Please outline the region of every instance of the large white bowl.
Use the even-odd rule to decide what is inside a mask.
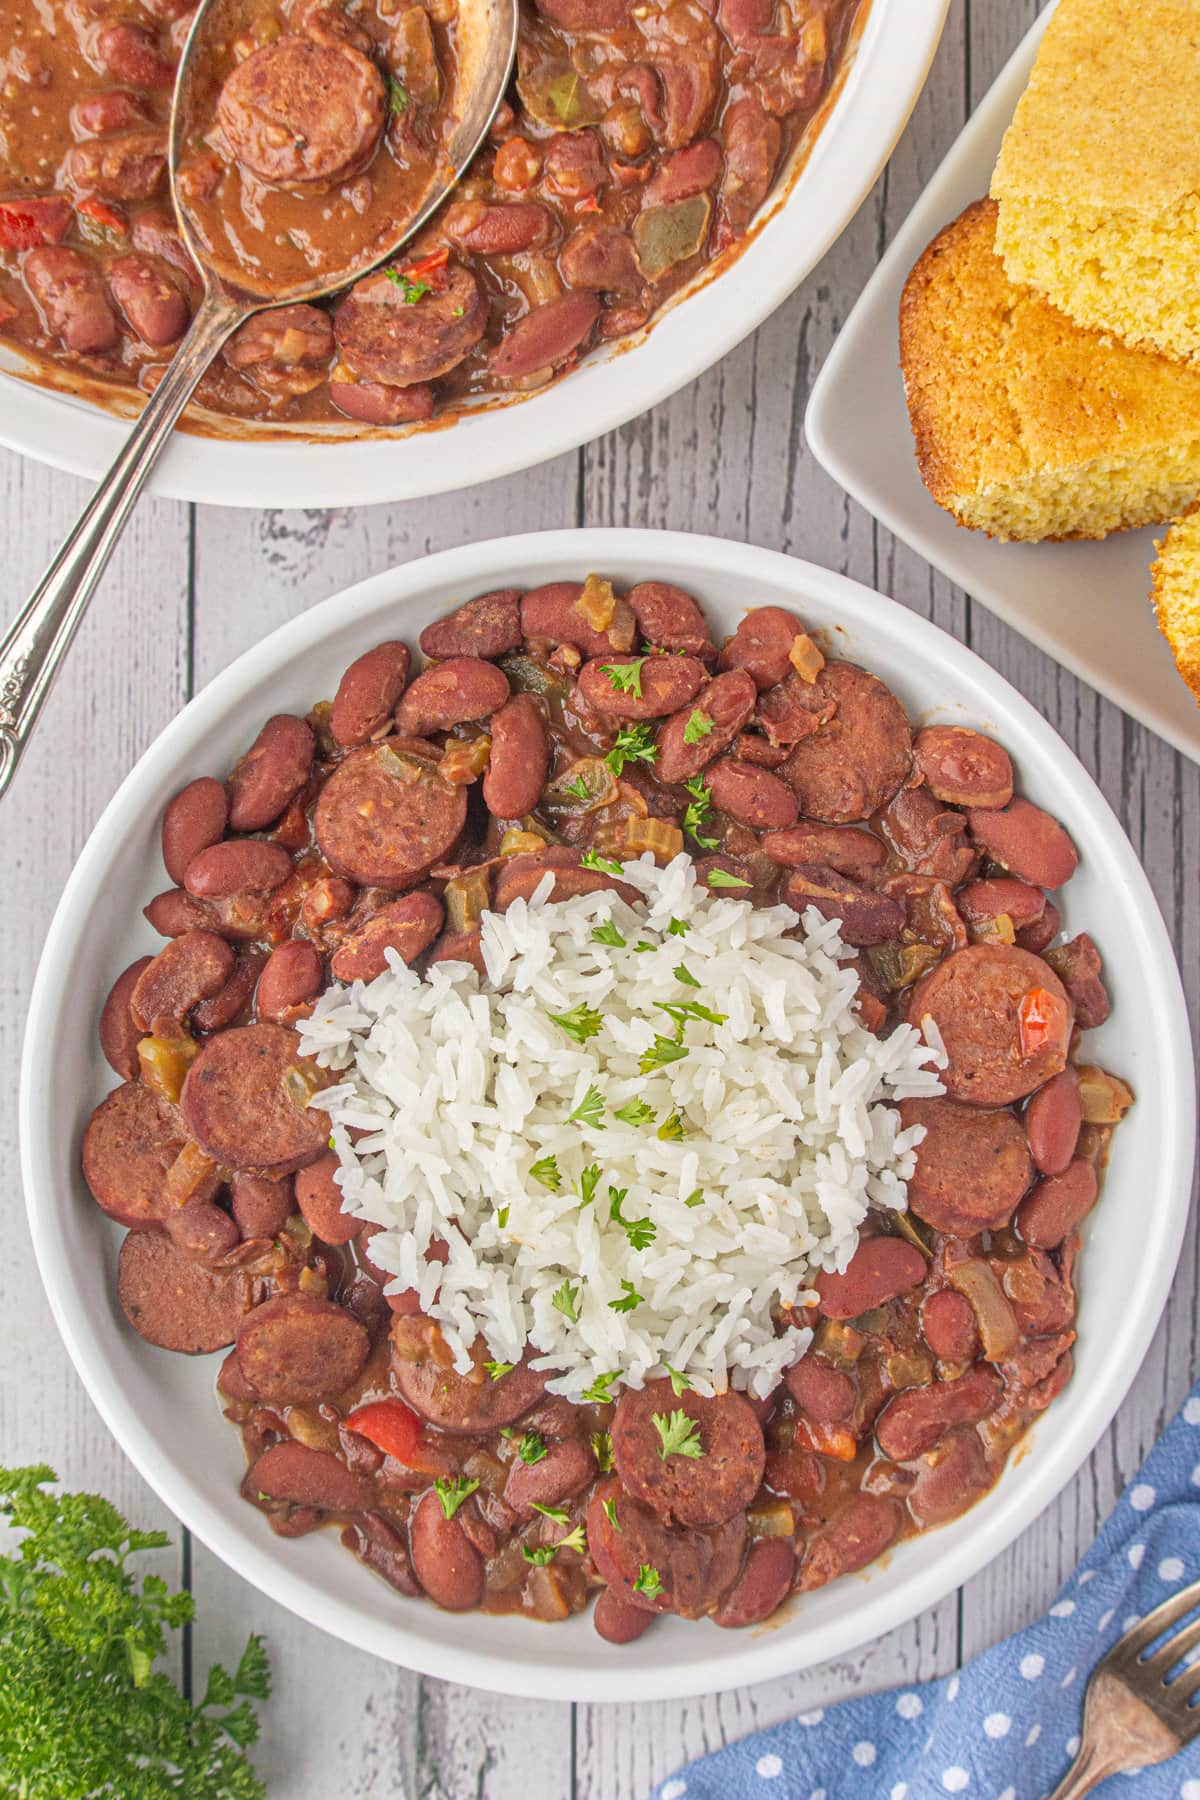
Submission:
[[[167,497],[229,506],[316,507],[413,499],[503,476],[568,451],[636,416],[689,382],[734,347],[792,292],[849,223],[888,158],[917,100],[940,36],[949,0],[874,0],[843,89],[793,187],[728,270],[667,311],[638,342],[600,347],[568,379],[523,400],[475,410],[452,427],[370,435],[348,426],[297,442],[278,437],[277,426],[226,439],[178,434],[151,477],[150,490]],[[116,455],[128,428],[118,417],[67,394],[0,375],[0,443],[59,467],[97,480]],[[19,365],[0,350],[0,371]]]
[[[235,1570],[310,1621],[356,1645],[432,1675],[532,1697],[620,1700],[676,1697],[767,1678],[837,1655],[915,1615],[976,1572],[1026,1526],[1070,1478],[1110,1420],[1144,1355],[1170,1286],[1187,1210],[1194,1135],[1191,1049],[1178,972],[1153,895],[1128,841],[1091,778],[1040,715],[975,655],[919,617],[843,577],[776,553],[694,535],[593,529],[509,538],[448,551],[375,577],[311,610],[245,654],[188,706],[151,747],[108,805],[66,886],[47,939],[30,1007],[20,1089],[23,1172],[32,1235],[54,1314],[82,1380],[119,1442],[167,1505]],[[90,1109],[114,1081],[98,1050],[94,1022],[115,972],[157,944],[138,910],[163,883],[157,840],[163,803],[187,778],[228,768],[270,711],[308,709],[354,656],[384,637],[410,637],[458,600],[490,587],[531,585],[599,569],[622,585],[644,578],[671,579],[700,596],[718,632],[729,632],[747,606],[781,601],[838,636],[839,648],[887,678],[915,718],[968,722],[995,733],[1015,756],[1022,791],[1066,820],[1082,856],[1064,905],[1068,930],[1091,929],[1102,948],[1115,1006],[1111,1021],[1088,1038],[1094,1056],[1132,1083],[1138,1102],[1117,1134],[1103,1201],[1086,1227],[1077,1374],[992,1494],[960,1521],[903,1545],[882,1564],[806,1597],[768,1628],[738,1634],[670,1619],[619,1652],[601,1643],[587,1614],[553,1628],[520,1619],[452,1615],[399,1595],[355,1562],[328,1532],[286,1543],[236,1493],[242,1450],[213,1397],[217,1358],[191,1360],[145,1346],[124,1323],[115,1300],[117,1233],[90,1200],[78,1170],[79,1139]]]

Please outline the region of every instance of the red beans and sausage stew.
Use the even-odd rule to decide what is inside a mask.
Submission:
[[[242,1492],[285,1537],[335,1522],[347,1547],[398,1589],[445,1606],[564,1619],[596,1595],[595,1627],[613,1643],[632,1640],[663,1610],[743,1626],[969,1507],[993,1485],[1013,1444],[1071,1377],[1079,1226],[1096,1200],[1111,1134],[1132,1096],[1081,1048],[1109,1011],[1098,952],[1087,934],[1063,937],[1060,904],[1077,855],[1064,826],[1014,791],[1012,762],[1000,743],[957,725],[911,726],[898,699],[874,673],[824,654],[801,620],[779,606],[753,610],[721,645],[691,595],[656,580],[620,592],[595,576],[473,598],[420,633],[421,659],[397,640],[367,650],[307,717],[274,715],[228,774],[192,779],[165,808],[161,851],[171,885],[144,909],[166,944],[119,975],[99,1021],[103,1052],[121,1080],[87,1125],[82,1168],[99,1206],[128,1230],[119,1259],[119,1302],[148,1342],[187,1353],[227,1350],[217,1385],[249,1459]],[[471,1373],[456,1373],[437,1325],[371,1261],[372,1226],[343,1212],[318,1069],[303,1058],[294,1026],[329,983],[379,975],[390,949],[408,963],[480,958],[480,914],[529,896],[548,871],[559,898],[620,884],[619,859],[689,850],[708,883],[747,900],[837,916],[856,960],[861,1020],[873,1033],[932,1019],[948,1053],[944,1096],[903,1102],[903,1122],[925,1125],[906,1215],[873,1214],[844,1273],[818,1275],[816,1306],[783,1322],[812,1325],[813,1343],[768,1400],[674,1391],[670,1380],[577,1405],[552,1394],[530,1364],[496,1365],[480,1343]],[[668,1455],[650,1415],[682,1409],[696,1425],[701,1455]]]
[[[426,419],[474,395],[535,389],[572,367],[593,344],[642,328],[672,293],[741,240],[829,92],[863,0],[525,0],[516,80],[467,179],[392,266],[362,278],[333,305],[290,304],[256,316],[237,333],[199,390],[207,407],[242,418],[294,423],[347,418],[382,426]],[[152,389],[199,298],[198,275],[177,231],[167,185],[166,124],[177,57],[192,16],[187,0],[77,0],[58,8],[0,0],[5,60],[0,99],[0,334],[18,346],[108,382]],[[231,40],[209,114],[198,115],[179,174],[189,219],[221,266],[267,262],[292,277],[346,265],[341,242],[386,232],[441,150],[454,78],[456,0],[248,0],[246,28]]]

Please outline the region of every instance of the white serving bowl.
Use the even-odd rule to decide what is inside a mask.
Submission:
[[[910,1618],[978,1571],[1022,1530],[1068,1481],[1107,1425],[1139,1366],[1167,1297],[1187,1212],[1194,1134],[1191,1045],[1177,969],[1151,889],[1113,814],[1085,770],[1037,712],[973,653],[918,616],[845,578],[780,554],[704,537],[642,530],[582,530],[513,537],[451,550],[374,577],[314,608],[247,652],[185,708],[146,753],[105,810],[68,882],[51,925],[31,1001],[21,1080],[23,1174],[34,1245],[55,1317],[82,1380],[119,1442],[167,1506],[237,1572],[310,1621],[364,1649],[436,1676],[537,1698],[627,1700],[678,1697],[768,1678],[838,1655]],[[1021,791],[1065,820],[1081,852],[1064,908],[1067,931],[1092,930],[1101,948],[1114,1003],[1112,1020],[1088,1038],[1090,1053],[1132,1084],[1138,1101],[1116,1135],[1104,1198],[1087,1224],[1076,1376],[992,1493],[959,1521],[902,1545],[883,1563],[803,1598],[768,1627],[738,1634],[669,1618],[618,1652],[600,1641],[587,1614],[551,1627],[516,1618],[451,1615],[396,1593],[344,1552],[330,1533],[284,1542],[236,1493],[243,1462],[237,1432],[221,1417],[212,1388],[219,1357],[193,1360],[148,1347],[125,1324],[116,1301],[115,1265],[120,1236],[90,1199],[77,1164],[86,1117],[115,1079],[101,1057],[93,1024],[116,972],[158,944],[139,909],[165,882],[157,848],[163,804],[188,778],[229,768],[270,712],[309,709],[357,654],[383,638],[415,635],[459,600],[489,588],[538,584],[598,570],[623,586],[648,577],[673,581],[699,596],[718,634],[731,632],[746,607],[782,602],[834,635],[841,650],[887,679],[915,719],[965,722],[996,734],[1015,756]]]
[[[525,399],[476,409],[453,426],[374,434],[349,425],[282,438],[278,426],[237,425],[238,437],[176,436],[151,477],[150,490],[166,497],[228,506],[322,507],[413,499],[510,474],[573,448],[631,419],[688,383],[724,355],[783,302],[843,231],[875,182],[916,104],[941,33],[950,0],[873,0],[853,63],[805,166],[730,268],[671,308],[635,341],[598,347],[567,379]],[[64,392],[0,377],[0,443],[73,473],[98,479],[116,456],[128,429],[119,417]],[[0,349],[0,371],[17,369],[20,361]]]

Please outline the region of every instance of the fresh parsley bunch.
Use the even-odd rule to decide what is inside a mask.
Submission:
[[[159,1576],[131,1571],[130,1558],[168,1545],[166,1533],[135,1530],[110,1503],[92,1494],[48,1492],[57,1479],[52,1469],[42,1466],[0,1471],[0,1517],[24,1535],[0,1554],[0,1791],[23,1800],[162,1800],[181,1794],[192,1800],[262,1800],[267,1790],[243,1753],[259,1733],[252,1701],[268,1697],[269,1673],[261,1640],[251,1635],[234,1675],[217,1664],[210,1669],[203,1699],[194,1706],[154,1664],[166,1647],[168,1633],[193,1619],[192,1595],[172,1592]]]

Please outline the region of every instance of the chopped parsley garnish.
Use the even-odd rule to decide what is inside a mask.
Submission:
[[[611,1527],[616,1531],[623,1531],[617,1515],[615,1498],[609,1498],[602,1501],[602,1508]]]
[[[704,1196],[702,1189],[697,1188],[688,1196],[684,1199],[684,1205],[689,1208],[695,1208],[703,1204]]]
[[[656,1035],[652,1046],[643,1052],[639,1060],[639,1067],[642,1074],[647,1075],[666,1065],[683,1059],[688,1053],[685,1045],[663,1036]]]
[[[633,1590],[652,1598],[657,1597],[661,1590],[662,1584],[660,1575],[657,1569],[650,1565],[640,1565],[638,1574],[632,1584]]]
[[[552,1561],[555,1554],[555,1546],[551,1545],[533,1547],[522,1545],[522,1554],[525,1560],[533,1566],[546,1566]]]
[[[629,694],[638,698],[642,697],[641,671],[647,656],[641,656],[619,665],[601,665],[601,672],[607,676],[610,685],[615,692]]]
[[[678,1111],[674,1109],[660,1124],[657,1129],[656,1136],[664,1142],[679,1141],[685,1136],[685,1127]]]
[[[531,1504],[534,1511],[558,1524],[565,1526],[568,1522],[569,1516],[567,1509],[533,1502]]]
[[[640,723],[619,729],[613,746],[604,759],[608,766],[617,777],[622,773],[626,763],[640,761],[653,764],[657,755],[657,749],[653,736],[653,729],[648,723]]]
[[[586,1539],[583,1524],[578,1524],[554,1546],[555,1550],[567,1549],[582,1555],[586,1550]]]
[[[633,1283],[627,1280],[622,1280],[621,1285],[623,1292],[622,1298],[609,1302],[610,1309],[620,1313],[628,1313],[635,1309],[637,1305],[642,1303],[643,1297],[637,1293]]]
[[[483,1365],[491,1381],[497,1381],[513,1371],[514,1365],[508,1362],[498,1361],[488,1361]]]
[[[566,1317],[570,1323],[578,1323],[578,1291],[569,1281],[565,1281],[552,1296],[552,1306]]]
[[[613,947],[625,947],[627,941],[613,922],[607,921],[602,924],[593,928],[591,935],[593,941]]]
[[[507,1228],[510,1210],[507,1205],[497,1210],[497,1222],[499,1229],[503,1230]]]
[[[600,1178],[600,1169],[598,1165],[592,1164],[587,1166],[581,1171],[579,1184],[580,1202],[581,1206],[585,1206],[591,1203]]]
[[[622,1204],[627,1196],[627,1189],[610,1186],[608,1190],[610,1205],[609,1216],[611,1221],[618,1223],[626,1233],[631,1248],[639,1251],[649,1247],[656,1237],[656,1227],[650,1219],[628,1220],[622,1216]],[[622,1302],[612,1304],[619,1310],[632,1310]],[[631,1284],[623,1282],[622,1286],[632,1291]]]
[[[584,1391],[581,1397],[585,1401],[597,1404],[606,1404],[612,1401],[611,1388],[612,1384],[617,1378],[617,1371],[599,1375],[590,1387]]]
[[[638,941],[633,947],[636,953],[641,953],[651,952],[658,947],[653,943],[644,939]]]
[[[611,1472],[613,1465],[613,1450],[611,1433],[607,1431],[597,1431],[591,1435],[591,1445],[597,1464],[600,1474]]]
[[[583,802],[588,802],[592,797],[582,776],[577,778],[572,782],[564,785],[561,791],[566,794],[578,799]]]
[[[439,1478],[435,1481],[434,1486],[443,1514],[448,1521],[453,1519],[460,1506],[479,1486],[479,1481],[460,1476],[455,1478]]]
[[[615,1117],[634,1127],[649,1123],[654,1118],[654,1108],[643,1100],[634,1099],[615,1111]]]
[[[414,305],[430,291],[430,285],[426,282],[413,279],[396,268],[389,268],[382,271],[395,286],[400,287],[405,305]]]
[[[548,1018],[581,1045],[601,1031],[601,1013],[581,1002],[572,1009],[561,1014],[549,1013]],[[611,866],[619,871],[619,864]],[[587,863],[587,856],[582,860]]]
[[[670,1365],[664,1364],[675,1396],[679,1397],[683,1392],[691,1387],[690,1379],[683,1373],[674,1369]]]
[[[530,1176],[551,1192],[557,1192],[561,1184],[561,1177],[555,1156],[551,1154],[534,1163],[530,1169]]]
[[[531,1467],[541,1461],[548,1453],[541,1433],[532,1429],[523,1434],[518,1444],[518,1454],[521,1461]]]
[[[698,989],[703,984],[681,963],[675,967],[673,971],[675,978],[685,985]]]
[[[683,740],[686,745],[694,746],[715,729],[712,719],[700,709],[696,708],[692,712],[683,731]]]
[[[410,103],[410,98],[407,91],[402,84],[392,77],[387,77],[387,87],[389,110],[393,115],[400,115],[407,109]]]
[[[452,316],[456,318],[460,318],[464,316],[465,308],[461,305],[453,308]]]
[[[703,1004],[695,1001],[686,1002],[656,1003],[659,1009],[667,1013],[676,1025],[680,1033],[688,1020],[697,1020],[715,1024],[727,1023],[728,1015],[717,1012]]]
[[[703,835],[709,824],[712,804],[710,792],[700,775],[687,781],[684,786],[691,797],[685,809],[682,827],[700,848],[709,849],[716,847],[718,838]]]
[[[694,1460],[701,1458],[704,1453],[700,1438],[699,1424],[680,1408],[670,1414],[652,1413],[651,1420],[660,1438],[659,1455],[661,1461],[672,1455],[679,1455]]]
[[[568,1122],[576,1122],[601,1130],[605,1128],[601,1116],[603,1110],[604,1098],[600,1088],[590,1084],[583,1099],[568,1117]]]
[[[685,936],[689,928],[688,921],[672,917],[668,923],[667,930],[669,935],[680,937]]]
[[[735,875],[719,867],[715,867],[707,872],[706,880],[711,888],[749,888],[752,884],[747,880]]]
[[[589,850],[582,855],[581,866],[601,872],[620,875],[622,871],[622,865],[617,861],[611,858],[606,858],[594,850]],[[586,1009],[576,1008],[577,1011]]]

